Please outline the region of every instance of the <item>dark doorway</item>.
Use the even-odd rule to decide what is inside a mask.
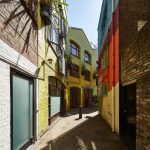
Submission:
[[[75,87],[71,87],[70,90],[70,107],[71,109],[76,108],[78,108],[80,106],[80,102],[81,92],[80,88]]]
[[[89,88],[85,88],[84,91],[84,98],[83,96],[84,100],[84,105],[85,107],[89,107],[90,103],[91,103],[92,95],[92,90]]]
[[[125,86],[122,87],[122,93],[121,110],[121,117],[120,115],[121,123],[121,136],[124,142],[131,150],[135,150],[136,148],[136,83],[133,84]]]

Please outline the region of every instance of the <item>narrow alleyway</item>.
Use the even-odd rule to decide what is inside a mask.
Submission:
[[[102,118],[98,115],[98,112],[95,107],[91,109],[84,109],[83,111],[83,115],[82,119],[79,119],[78,110],[74,110],[72,111],[64,117],[59,119],[51,128],[41,139],[39,145],[34,149],[39,150],[90,150],[128,150],[123,144],[115,133],[112,133],[110,128],[109,127]]]

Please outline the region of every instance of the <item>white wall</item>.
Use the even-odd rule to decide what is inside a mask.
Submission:
[[[10,150],[10,110],[10,67],[12,66],[15,68],[21,69],[33,75],[35,75],[36,69],[37,71],[37,66],[36,66],[9,46],[1,40],[0,41],[0,150]]]

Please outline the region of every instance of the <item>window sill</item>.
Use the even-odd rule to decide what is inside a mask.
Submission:
[[[91,65],[91,63],[85,61],[83,61],[89,65]]]
[[[79,78],[80,78],[80,76],[76,76],[70,75],[70,77]]]
[[[70,54],[73,56],[79,59],[81,58],[73,54]]]
[[[83,79],[86,81],[91,82],[91,80]]]

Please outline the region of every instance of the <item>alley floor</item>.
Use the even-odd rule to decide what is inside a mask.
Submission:
[[[112,133],[110,128],[106,123],[100,116],[97,111],[95,107],[87,109],[83,109],[83,114],[82,119],[79,119],[78,110],[73,110],[65,116],[59,119],[49,130],[41,139],[39,143],[36,147],[35,149],[38,150],[128,150],[125,146],[121,141],[119,137],[114,133]]]

